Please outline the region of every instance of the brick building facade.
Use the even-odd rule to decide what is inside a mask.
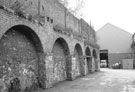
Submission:
[[[65,7],[56,0],[0,0],[0,54],[0,92],[10,92],[16,90],[16,92],[28,90],[32,89],[33,90],[38,87],[45,88],[49,88],[58,83],[65,80],[73,80],[79,76],[83,76],[91,72],[98,71],[100,69],[99,64],[99,47],[96,43],[95,38],[95,32],[93,28],[89,25],[82,19],[78,19],[71,14]]]
[[[132,36],[132,43],[131,44],[132,52],[133,64],[133,69],[135,69],[135,32]]]

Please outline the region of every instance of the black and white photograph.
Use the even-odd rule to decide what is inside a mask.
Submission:
[[[135,92],[135,0],[0,0],[0,92]]]

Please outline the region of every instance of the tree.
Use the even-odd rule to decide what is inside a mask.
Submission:
[[[75,0],[74,4],[73,5],[69,5],[74,1],[72,0],[57,0],[64,5],[72,14],[79,18],[82,16],[81,10],[84,6],[84,1],[82,0]]]

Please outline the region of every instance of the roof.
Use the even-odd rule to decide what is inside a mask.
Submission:
[[[130,53],[131,51],[132,35],[132,34],[116,26],[109,23],[106,24],[102,27],[95,33],[97,33],[97,37],[98,41],[97,42],[100,46],[101,49],[108,49],[109,51],[109,53]]]

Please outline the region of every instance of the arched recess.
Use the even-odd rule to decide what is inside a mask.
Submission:
[[[95,64],[95,70],[99,69],[98,68],[98,64],[97,57],[98,59],[97,54],[97,53],[95,49],[94,49],[92,53],[93,53],[94,60]]]
[[[95,48],[92,53],[95,60],[96,58],[97,60],[97,54]]]
[[[90,73],[92,68],[92,63],[91,52],[89,47],[86,47],[85,53],[86,55],[86,59],[87,65],[88,73]]]
[[[85,52],[86,56],[91,56],[91,52],[89,47],[86,47],[86,48]]]
[[[61,38],[58,38],[55,42],[53,46],[52,52],[53,54],[54,68],[53,66],[54,70],[54,82],[55,84],[65,80],[68,79],[68,78],[69,74],[68,76],[70,61],[69,63],[68,57],[70,54],[69,48],[67,42],[66,43],[65,39]]]
[[[76,76],[77,77],[83,75],[84,71],[83,68],[84,70],[83,65],[83,53],[81,45],[77,43],[75,46],[74,51],[74,53],[75,61],[71,61],[73,62],[73,67],[71,67],[75,70],[73,70]]]
[[[33,86],[37,87],[43,83],[46,80],[42,81],[44,78],[44,73],[42,72],[43,73],[40,72],[44,69],[42,65],[41,67],[41,63],[43,62],[40,55],[43,54],[43,48],[39,38],[35,32],[30,27],[23,25],[16,25],[7,30],[1,38],[0,41],[0,64],[1,62],[0,67],[4,72],[5,73],[1,76],[0,77],[6,76],[7,80],[4,81],[12,81],[12,83],[13,85],[10,84],[11,82],[9,82],[10,88],[9,86],[8,89],[10,92],[12,87],[12,90],[24,90],[30,88],[34,88]],[[16,81],[17,79],[19,84],[16,84]],[[42,83],[39,82],[43,81],[42,82]],[[1,72],[0,74],[2,74]],[[42,80],[40,80],[41,78]],[[42,74],[42,77],[41,75]]]

